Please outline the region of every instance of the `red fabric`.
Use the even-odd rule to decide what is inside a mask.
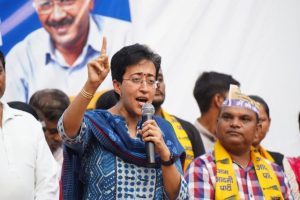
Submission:
[[[59,182],[59,200],[63,200],[62,189],[62,184],[60,180]]]
[[[296,178],[299,188],[298,187],[299,191],[300,193],[300,159],[295,157],[291,157],[293,158],[288,158],[288,160],[292,169],[293,169],[294,173],[296,177]]]

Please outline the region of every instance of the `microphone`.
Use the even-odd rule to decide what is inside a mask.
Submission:
[[[142,108],[142,124],[146,121],[152,119],[155,112],[154,106],[150,103],[145,103]],[[146,149],[148,164],[153,165],[151,164],[155,164],[155,158],[154,143],[152,142],[146,142]]]

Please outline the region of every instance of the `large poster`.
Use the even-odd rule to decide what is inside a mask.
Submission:
[[[137,42],[148,44],[162,56],[162,66],[165,76],[167,96],[163,106],[167,111],[193,123],[200,114],[192,93],[196,79],[204,71],[215,71],[230,74],[241,83],[241,88],[244,93],[259,95],[265,99],[270,107],[272,122],[270,131],[263,143],[267,149],[279,151],[288,155],[299,155],[300,149],[300,140],[299,127],[297,121],[300,108],[300,66],[299,54],[300,50],[300,0],[269,0],[261,1],[257,0],[241,1],[230,0],[216,1],[207,0],[173,1],[149,0],[95,0],[95,5],[92,13],[109,19],[112,24],[108,26],[110,33],[108,38],[119,38],[109,43],[118,47],[122,45]],[[7,0],[0,0],[0,8],[2,43],[1,49],[7,54],[13,45],[24,39],[31,32],[41,27],[38,16],[32,5],[32,1],[14,0],[13,4]],[[48,84],[54,85],[72,93],[79,90],[71,86],[81,83],[84,78],[84,72],[73,70],[60,72],[58,70],[54,72],[47,71],[48,77],[56,76],[47,83],[43,80],[37,79],[16,87],[15,93],[19,94],[18,90],[23,90],[24,97],[28,98],[32,92],[29,86],[43,84],[33,90],[43,87]],[[125,24],[130,25],[130,37],[123,41]],[[16,76],[21,76],[22,68],[11,72]],[[78,59],[74,66],[80,65],[82,60]],[[62,82],[69,78],[69,73],[73,77],[67,82]],[[51,64],[52,59],[46,58],[46,62]],[[95,38],[93,42],[100,42],[100,38]],[[23,52],[22,59],[29,55]],[[45,67],[38,73],[45,73]],[[37,45],[46,44],[43,40]],[[58,75],[63,81],[59,82]],[[34,65],[34,69],[41,66]],[[15,80],[10,83],[16,85]],[[62,66],[67,64],[61,61]],[[91,57],[97,55],[92,53]],[[53,55],[57,55],[54,50]]]
[[[4,13],[3,21],[1,31],[3,35],[3,50],[7,54],[6,58],[8,67],[6,71],[7,77],[7,87],[4,97],[7,101],[23,101],[28,102],[31,96],[37,91],[46,88],[57,88],[63,90],[68,96],[75,96],[83,85],[87,77],[87,63],[91,60],[99,56],[101,47],[101,42],[104,35],[108,38],[108,53],[110,56],[123,46],[131,43],[131,21],[130,10],[128,1],[100,1],[86,0],[82,1],[74,0],[63,1],[43,0],[34,0],[32,1],[19,1],[14,4],[7,4],[8,9]],[[108,89],[112,87],[111,81],[108,78],[102,85],[102,89]]]
[[[41,27],[41,25],[34,7],[32,0],[14,0],[12,4],[9,0],[0,0],[0,8],[1,12],[0,14],[1,34],[3,38],[3,43],[1,49],[4,53],[8,53],[12,46],[23,39],[27,35],[31,32]],[[94,13],[118,19],[127,21],[131,21],[130,11],[129,4],[128,0],[95,0],[95,6],[91,13]]]

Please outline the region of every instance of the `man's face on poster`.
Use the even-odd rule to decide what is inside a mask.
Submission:
[[[77,42],[84,39],[82,37],[87,35],[89,27],[89,14],[92,9],[94,5],[93,0],[34,0],[34,5],[42,25],[50,35],[51,38],[54,42],[54,46],[70,47]]]

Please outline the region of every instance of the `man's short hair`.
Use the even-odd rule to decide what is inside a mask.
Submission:
[[[110,90],[109,90],[100,95],[96,102],[96,109],[105,109],[105,110],[110,108],[117,104],[118,100],[119,102],[119,97],[118,93],[117,93],[112,89]]]
[[[35,92],[31,97],[29,103],[31,105],[35,108],[40,118],[44,118],[50,121],[58,121],[61,116],[70,103],[69,97],[62,91],[58,89],[45,89]]]
[[[195,84],[193,94],[196,100],[202,114],[207,112],[209,109],[213,98],[215,94],[219,93],[220,94],[225,95],[225,93],[229,91],[229,87],[231,83],[232,84],[239,86],[241,84],[230,75],[225,74],[212,71],[210,72],[203,72],[198,78]]]
[[[117,80],[118,82],[122,82],[123,80],[123,76],[125,73],[126,69],[128,66],[138,64],[141,60],[145,59],[153,62],[155,66],[156,70],[156,78],[157,76],[161,62],[161,57],[157,54],[153,52],[150,48],[145,45],[137,44],[136,44],[124,47],[114,54],[111,61],[111,70],[112,80]]]
[[[5,70],[5,59],[4,55],[2,51],[0,51],[0,60],[2,63]]]
[[[32,114],[38,121],[39,119],[38,115],[35,109],[29,104],[24,102],[18,101],[12,101],[8,102],[8,105],[13,108],[27,112],[31,114]]]

